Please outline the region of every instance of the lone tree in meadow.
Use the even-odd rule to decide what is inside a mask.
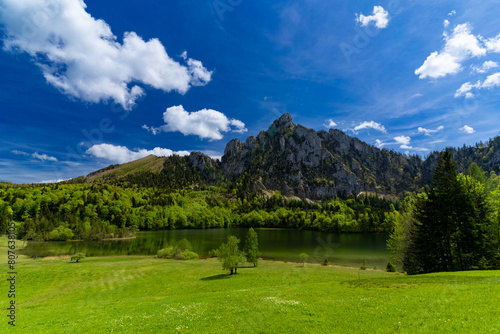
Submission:
[[[255,268],[257,265],[258,261],[257,257],[261,254],[260,253],[258,249],[258,238],[257,234],[254,230],[253,228],[250,228],[246,236],[245,247],[246,257],[248,262],[253,263]]]
[[[80,259],[81,260],[85,258],[85,255],[82,253],[76,253],[78,254],[74,254],[71,258],[71,263],[74,259],[75,260],[77,264],[78,263]]]
[[[310,256],[306,253],[300,253],[300,255],[299,256],[303,263],[303,267],[305,265],[305,261],[307,261],[307,260],[309,257]]]
[[[229,269],[231,275],[237,273],[238,264],[245,261],[244,253],[239,250],[238,245],[241,240],[234,236],[228,236],[228,243],[223,243],[217,251],[217,255],[220,262],[221,260],[223,269]]]

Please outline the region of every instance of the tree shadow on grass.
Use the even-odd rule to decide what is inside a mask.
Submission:
[[[208,281],[215,280],[226,279],[230,278],[231,275],[229,274],[218,274],[220,275],[215,275],[202,278],[199,280]]]

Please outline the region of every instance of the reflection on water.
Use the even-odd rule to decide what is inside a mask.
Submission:
[[[256,229],[259,239],[259,248],[264,259],[270,259],[295,262],[300,261],[298,257],[299,253],[304,252],[310,254],[309,262],[323,262],[326,258],[332,264],[360,266],[364,258],[368,267],[384,268],[390,256],[386,246],[387,235],[381,234],[336,234],[303,230],[279,229],[262,228]],[[243,240],[239,246],[243,247],[245,235],[248,229],[244,228],[231,228],[227,229],[218,229],[174,230],[138,232],[135,239],[123,240],[51,242],[29,242],[27,246],[22,252],[27,255],[43,257],[47,256],[70,255],[80,251],[88,256],[127,255],[154,255],[158,250],[183,238],[188,239],[193,246],[193,250],[202,257],[207,255],[210,250],[219,247],[221,243],[226,242],[229,235],[234,235]]]

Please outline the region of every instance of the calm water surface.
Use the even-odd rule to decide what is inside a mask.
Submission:
[[[368,267],[384,268],[390,256],[386,246],[387,234],[336,234],[303,230],[277,229],[260,228],[256,230],[259,240],[259,248],[262,254],[261,258],[294,262],[300,261],[298,256],[302,251],[310,255],[309,262],[322,262],[327,259],[333,264],[360,266],[364,258]],[[229,235],[234,235],[241,239],[240,248],[243,248],[245,235],[248,229],[244,228],[230,228],[228,229],[201,229],[156,231],[138,232],[135,239],[123,240],[89,241],[47,242],[29,242],[23,253],[30,256],[46,256],[69,255],[79,252],[83,252],[88,256],[127,255],[151,255],[156,254],[158,250],[185,238],[189,240],[193,247],[193,251],[204,257],[212,249],[218,248],[222,242],[226,242]]]

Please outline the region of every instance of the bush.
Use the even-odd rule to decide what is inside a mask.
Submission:
[[[174,249],[172,246],[169,246],[165,248],[158,251],[157,253],[157,257],[160,258],[164,258],[168,259],[173,258],[175,250]]]
[[[386,267],[386,271],[389,272],[396,272],[396,267],[392,262],[388,262]]]
[[[218,249],[213,249],[208,252],[208,257],[211,258],[218,257]]]
[[[362,270],[366,270],[367,269],[366,265],[366,261],[367,260],[363,259],[363,263],[361,267],[359,268]]]
[[[178,254],[174,257],[174,259],[179,260],[188,260],[199,259],[199,255],[189,250],[184,250],[182,253]]]
[[[168,246],[162,249],[157,252],[157,257],[160,258],[180,260],[184,260],[199,259],[199,255],[193,252],[191,244],[185,239],[183,239],[175,246]]]
[[[329,263],[328,259],[325,259],[322,264],[324,266],[328,266],[329,264]]]

